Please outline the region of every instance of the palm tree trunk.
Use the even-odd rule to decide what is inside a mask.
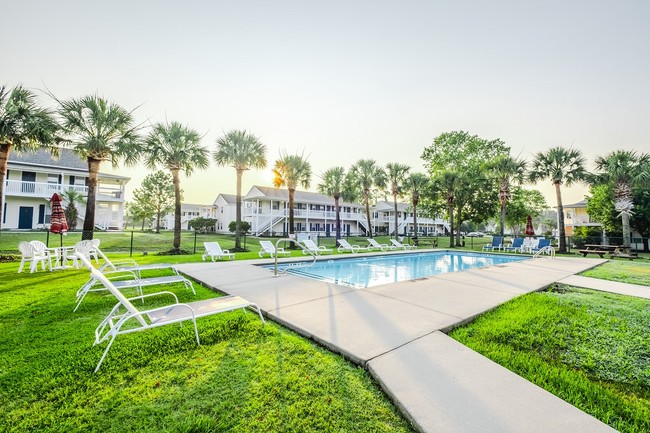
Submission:
[[[623,239],[623,247],[627,249],[627,248],[631,248],[631,237],[630,220],[629,215],[626,211],[621,214],[622,223]]]
[[[504,236],[505,229],[506,209],[506,202],[502,201],[501,205],[500,222],[500,236]]]
[[[340,239],[341,238],[341,234],[340,213],[340,209],[339,196],[334,196],[335,204],[336,225],[336,240]]]
[[[288,188],[289,200],[289,233],[290,237],[295,233],[294,226],[294,197],[295,189]]]
[[[508,185],[506,183],[502,182],[500,186],[499,195],[500,202],[501,206],[500,221],[500,236],[504,236],[505,229],[506,209],[509,193]]]
[[[456,230],[456,246],[458,247],[462,246],[461,237],[462,216],[462,210],[459,206],[459,208],[457,212],[457,216],[456,221],[457,219]]]
[[[158,209],[157,211],[156,224],[156,233],[160,233],[160,229],[161,213],[161,209]]]
[[[241,211],[242,189],[242,182],[243,170],[239,169],[236,169],[236,217],[235,240],[235,246],[234,251],[242,251],[241,244]]]
[[[560,185],[559,181],[554,183],[556,194],[557,202],[558,222],[559,244],[559,253],[567,253],[566,244],[566,234],[564,220],[564,216]]]
[[[449,203],[448,201],[448,211],[450,223],[450,229],[449,227],[450,233],[450,247],[454,247],[454,215],[453,202]]]
[[[173,182],[175,194],[174,236],[173,243],[173,249],[177,251],[180,250],[181,240],[181,193],[179,171],[178,169],[173,169],[172,172]]]
[[[95,222],[96,200],[98,177],[98,173],[101,160],[90,157],[87,158],[89,175],[88,182],[88,194],[86,202],[86,209],[82,235],[82,240],[92,240],[93,238]]]
[[[7,168],[7,164],[11,146],[9,143],[2,143],[0,146],[0,230],[2,227],[2,223],[4,216],[3,212],[4,210],[4,191],[5,183]]]
[[[368,229],[368,235],[371,239],[373,237],[372,234],[372,229],[370,213],[369,204],[369,191],[364,190],[364,196],[366,212],[367,221]]]
[[[417,216],[417,209],[418,201],[419,200],[416,199],[412,200],[413,210],[413,222],[414,236],[417,240],[418,235]]]
[[[397,198],[397,194],[394,190],[393,194],[394,204],[394,218],[395,228],[394,226],[395,234],[395,239],[398,240],[398,221]]]

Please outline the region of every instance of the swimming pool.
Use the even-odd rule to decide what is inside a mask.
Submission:
[[[296,266],[296,264],[279,264],[277,269],[293,274],[328,282],[358,288],[373,287],[379,285],[423,278],[444,273],[461,271],[528,259],[531,257],[504,255],[442,251],[439,252],[410,253],[376,256],[350,257],[341,259],[320,260],[311,266]]]

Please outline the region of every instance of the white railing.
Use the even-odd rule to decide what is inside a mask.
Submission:
[[[85,186],[71,185],[37,182],[32,182],[12,180],[6,180],[5,190],[5,194],[43,197],[50,198],[52,194],[73,189],[79,193],[86,194],[89,189]]]

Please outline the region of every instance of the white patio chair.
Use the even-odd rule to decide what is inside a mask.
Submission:
[[[205,251],[202,256],[204,262],[209,256],[214,263],[215,259],[227,258],[234,261],[235,254],[229,252],[229,250],[222,250],[218,242],[204,242]]]
[[[325,254],[329,254],[333,253],[333,249],[329,249],[324,246],[320,246],[316,245],[314,241],[310,239],[303,240],[303,243],[306,248],[303,249],[303,254],[307,255],[308,254],[312,253],[316,255]]]
[[[380,250],[382,251],[393,250],[396,248],[392,245],[383,244],[379,244],[376,240],[372,238],[368,238],[367,241],[369,242],[369,246],[368,249],[371,250]]]
[[[271,241],[259,241],[261,248],[258,253],[259,257],[264,257],[267,253],[272,258],[276,256],[284,255],[286,256],[290,255],[290,252],[284,250],[284,248],[276,248]]]
[[[369,251],[369,247],[364,247],[357,245],[351,245],[347,240],[343,239],[338,239],[339,246],[337,250],[340,253],[347,251],[351,252],[352,253],[356,253],[360,251]]]
[[[146,278],[140,278],[132,271],[118,269],[115,271],[102,272],[101,270],[96,270],[101,274],[107,279],[112,281],[114,286],[119,289],[135,289],[142,297],[144,287],[181,283],[189,290],[196,294],[195,290],[191,281],[179,274]],[[76,295],[77,302],[73,312],[77,310],[85,297],[88,293],[106,290],[95,276],[95,274],[91,272],[91,276],[88,281],[81,286]],[[73,255],[85,266],[91,271],[95,270],[89,257],[83,249],[84,245],[79,242]]]
[[[92,246],[93,247],[90,251],[90,257],[95,259],[96,264],[99,264],[99,255],[98,253],[101,240],[95,238],[91,240]]]
[[[264,325],[265,321],[260,309],[257,305],[242,298],[234,295],[187,303],[179,303],[177,296],[170,292],[160,292],[127,299],[108,278],[96,269],[91,267],[91,275],[95,279],[118,300],[116,304],[108,315],[95,330],[95,345],[108,341],[108,345],[104,351],[94,371],[97,372],[110,349],[115,339],[118,335],[136,332],[175,323],[191,320],[193,324],[197,344],[200,345],[200,341],[196,322],[197,318],[234,310],[252,308],[256,310]],[[137,299],[149,298],[161,295],[168,295],[174,299],[174,303],[164,306],[141,311],[136,308],[131,301]]]
[[[51,256],[47,250],[47,247],[41,251],[37,250],[33,244],[25,241],[21,241],[18,247],[22,256],[18,271],[18,274],[22,272],[25,263],[30,262],[30,274],[36,271],[38,263],[40,262],[43,270],[45,270],[48,264],[50,271],[52,268]]]
[[[395,249],[396,247],[396,249],[400,248],[405,250],[416,249],[417,247],[413,245],[400,243],[399,241],[395,239],[391,239],[391,242]]]

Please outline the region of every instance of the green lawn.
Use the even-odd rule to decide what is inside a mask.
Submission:
[[[472,323],[453,331],[449,334],[457,340],[622,432],[637,433],[650,432],[650,344],[650,300],[561,286],[553,289],[520,297],[480,317]]]
[[[189,432],[225,431],[246,432],[284,431],[289,432],[357,431],[364,432],[408,432],[412,428],[363,369],[272,322],[263,325],[255,314],[238,311],[199,319],[199,329],[202,345],[196,346],[191,326],[170,326],[119,337],[97,375],[92,372],[105,346],[93,348],[94,329],[114,304],[114,299],[104,294],[90,293],[76,313],[72,313],[75,292],[89,274],[84,271],[17,273],[18,263],[0,264],[0,295],[0,430],[10,432],[122,432],[126,431]],[[197,297],[180,286],[171,288],[183,303],[217,295],[196,283]],[[180,257],[148,257],[146,261],[178,261]]]
[[[636,260],[632,261],[620,259],[621,260],[611,260],[604,264],[582,273],[583,276],[598,278],[608,280],[650,286],[650,263],[646,261]]]

